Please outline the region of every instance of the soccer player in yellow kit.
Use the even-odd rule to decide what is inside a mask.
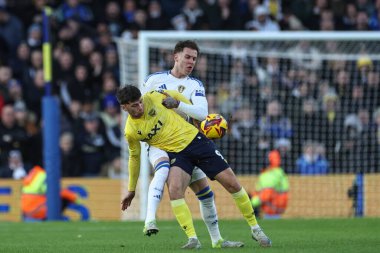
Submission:
[[[136,86],[128,85],[119,89],[116,95],[122,109],[129,113],[124,132],[129,145],[129,174],[128,193],[122,201],[122,211],[126,210],[130,205],[135,195],[136,186],[140,170],[140,158],[141,150],[140,141],[144,141],[151,145],[166,151],[169,155],[171,166],[168,181],[169,194],[172,208],[178,222],[188,237],[188,241],[185,248],[200,248],[201,246],[195,231],[190,211],[184,199],[184,193],[189,184],[194,166],[201,168],[210,179],[218,181],[232,196],[240,211],[250,226],[253,239],[258,241],[262,247],[271,247],[271,241],[264,233],[258,224],[248,195],[237,179],[232,170],[221,154],[216,148],[214,143],[199,132],[197,128],[187,122],[174,111],[165,107],[165,98],[170,97],[189,104],[189,101],[176,91],[167,91],[163,93],[152,91],[142,96],[140,91]]]
[[[179,114],[190,122],[193,120],[200,121],[204,120],[208,113],[208,105],[203,84],[200,80],[190,76],[196,63],[199,53],[199,47],[195,41],[187,40],[176,42],[173,51],[173,55],[174,65],[170,70],[153,73],[146,78],[143,84],[142,94],[155,90],[176,90],[192,103],[190,104],[182,103],[169,96],[165,101],[165,107],[169,109],[173,109]],[[200,169],[196,167],[193,171],[189,187],[195,194],[199,201],[200,213],[203,220],[208,230],[213,248],[234,248],[243,247],[244,243],[238,241],[224,240],[219,229],[217,210],[215,204],[214,193],[209,185],[206,174]],[[159,232],[156,221],[156,213],[160,203],[166,182],[168,178],[170,169],[170,161],[167,152],[158,148],[153,146],[149,146],[148,151],[148,157],[150,162],[154,169],[154,175],[149,185],[147,201],[147,207],[143,233],[149,236]]]

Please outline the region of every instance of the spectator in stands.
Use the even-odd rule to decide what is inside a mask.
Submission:
[[[48,6],[51,1],[47,0],[34,0],[32,1],[24,1],[23,4],[17,4],[13,10],[15,15],[20,18],[23,24],[23,27],[27,27],[34,23],[42,23],[42,13],[45,7]]]
[[[7,46],[9,50],[9,56],[13,58],[16,54],[17,47],[18,47],[22,40],[24,35],[24,29],[22,24],[19,18],[12,14],[7,10],[5,6],[0,6],[0,37],[4,39],[7,43],[6,47]]]
[[[120,74],[118,56],[116,48],[112,46],[110,46],[105,49],[105,68],[107,72],[111,73],[115,80],[120,80]],[[106,76],[105,72],[104,75],[105,76]]]
[[[14,105],[15,119],[18,125],[23,128],[27,131],[28,135],[33,132],[34,132],[33,129],[30,133],[28,130],[30,130],[28,125],[29,123],[29,121],[27,109],[25,104],[24,101],[20,100],[19,101],[15,101],[13,105]]]
[[[230,84],[231,83],[225,83],[226,88],[225,90],[220,92],[219,95],[224,95],[223,101],[222,99],[219,103],[219,105],[220,111],[222,115],[232,115],[242,106],[244,101],[242,101],[242,89],[240,88],[232,88]],[[227,95],[222,93],[227,92]]]
[[[204,11],[200,7],[198,3],[198,0],[186,0],[184,5],[180,13],[173,18],[172,21],[177,20],[181,17],[181,19],[185,23],[181,25],[184,31],[185,30],[201,30],[205,25],[205,18]],[[177,23],[173,22],[173,26],[178,30],[182,30],[181,28],[179,28]]]
[[[32,89],[33,85],[37,72],[42,70],[43,66],[43,59],[42,52],[40,49],[36,49],[31,52],[29,65],[28,66],[24,73],[23,79],[21,81],[25,86],[25,97],[29,93],[29,89]]]
[[[283,15],[282,19],[280,20],[279,21],[280,30],[287,31],[300,31],[305,30],[305,28],[303,24],[299,18],[292,12],[290,8],[284,8]]]
[[[321,18],[321,15],[323,11],[329,9],[329,1],[325,0],[315,0],[312,9],[311,13],[310,13],[306,23],[305,24],[309,29],[314,31],[319,30]]]
[[[108,145],[106,136],[102,130],[101,123],[97,115],[93,113],[93,114],[84,115],[83,130],[78,133],[75,138],[77,139],[81,154],[82,162],[82,176],[89,177],[94,177],[99,176],[101,171],[101,167],[106,161],[106,153]]]
[[[334,84],[334,89],[337,93],[338,98],[339,97],[341,105],[344,107],[342,108],[348,108],[348,104],[350,103],[350,95],[353,84],[351,81],[350,74],[349,72],[343,69],[342,69],[337,72],[335,76],[336,78]]]
[[[160,2],[156,0],[154,0],[149,2],[147,15],[146,28],[148,30],[168,30],[170,27],[170,23],[168,18],[162,7]]]
[[[210,11],[207,20],[209,25],[209,29],[214,30],[237,30],[241,29],[240,19],[238,10],[237,1],[227,0],[219,0],[214,2],[208,1],[210,3],[205,3],[209,6],[203,6]]]
[[[356,4],[358,8],[358,10],[362,11],[368,14],[373,13],[375,6],[374,8],[373,1],[367,0],[356,0]]]
[[[345,13],[342,19],[343,30],[347,30],[352,31],[350,30],[355,30],[356,26],[357,18],[357,8],[355,4],[353,3],[347,3],[345,7]]]
[[[376,1],[376,8],[373,13],[370,13],[369,22],[369,28],[376,31],[380,30],[380,5],[379,1]]]
[[[282,0],[264,0],[263,3],[263,4],[267,9],[270,16],[272,18],[277,21],[279,21],[283,18],[282,5]]]
[[[61,176],[64,177],[78,177],[82,175],[81,170],[82,166],[79,152],[75,144],[74,135],[70,132],[63,132],[60,136],[59,144],[61,157]]]
[[[21,42],[17,49],[17,52],[15,57],[9,59],[9,65],[11,68],[13,72],[13,77],[18,79],[22,81],[29,63],[30,53],[30,49],[27,43],[25,42]]]
[[[293,133],[292,125],[290,119],[285,116],[282,111],[282,107],[281,103],[277,100],[273,100],[267,104],[266,111],[266,115],[262,116],[259,120],[259,126],[261,131],[267,133],[274,140],[282,138],[288,138],[292,137]]]
[[[79,40],[79,55],[77,55],[75,56],[76,62],[80,62],[86,65],[87,69],[90,66],[89,61],[91,60],[89,59],[92,52],[95,51],[95,44],[94,40],[87,36],[83,37]]]
[[[228,160],[237,167],[240,173],[255,173],[259,172],[260,168],[257,163],[258,158],[260,155],[257,150],[258,144],[258,138],[259,131],[256,120],[254,111],[250,105],[245,105],[236,111],[233,115],[231,119],[230,135],[231,140],[229,148],[235,151],[229,154]]]
[[[83,36],[83,33],[81,33],[81,23],[74,19],[69,19],[61,26],[57,32],[57,37],[58,41],[57,46],[58,46],[66,50],[70,50],[72,52],[76,55],[76,51],[74,51],[77,47],[79,39],[79,36]]]
[[[365,95],[364,95],[369,105],[371,105],[370,112],[373,112],[372,108],[373,109],[374,109],[379,106],[380,106],[380,99],[378,99],[380,96],[380,76],[379,72],[374,70],[370,70],[367,75],[367,79],[366,77],[367,82],[364,86],[365,91]]]
[[[115,156],[111,161],[107,163],[103,166],[102,171],[100,176],[107,177],[111,179],[121,179],[123,178],[122,165],[121,167],[122,161],[122,160],[120,156],[119,155],[115,155]]]
[[[278,218],[285,212],[288,202],[289,182],[286,174],[281,167],[281,157],[280,153],[276,150],[272,150],[268,155],[268,163],[267,167],[263,168],[259,175],[256,185],[255,190],[251,192],[251,202],[255,210],[259,209],[260,214],[265,218]]]
[[[94,51],[98,48],[103,52],[105,52],[108,48],[113,47],[114,47],[112,35],[108,29],[105,29],[99,28],[97,32],[98,34],[97,33],[96,46],[97,47]]]
[[[0,66],[0,96],[2,97],[3,101],[3,103],[7,102],[9,99],[8,83],[9,83],[12,78],[12,71],[10,67],[6,65],[2,66]]]
[[[38,69],[34,74],[33,80],[32,81],[29,85],[26,90],[25,99],[27,106],[27,108],[31,110],[37,117],[38,123],[42,118],[42,113],[41,109],[42,99],[45,94],[45,87],[44,74],[42,69]]]
[[[319,29],[317,30],[324,31],[332,31],[336,30],[336,24],[334,15],[332,11],[333,10],[328,9],[327,10],[323,10],[320,17]]]
[[[9,152],[12,150],[20,150],[24,156],[27,140],[27,135],[25,129],[18,126],[16,121],[15,116],[14,108],[12,104],[8,104],[3,107],[1,112],[0,127],[0,151],[1,149],[0,157],[0,161],[2,165],[7,164]]]
[[[8,158],[8,162],[7,166],[1,166],[0,169],[0,178],[12,178],[16,180],[19,180],[25,177],[27,173],[28,169],[24,165],[22,157],[21,152],[17,150],[11,150],[9,153]]]
[[[95,99],[96,95],[99,91],[99,87],[95,87],[96,83],[92,82],[89,72],[89,70],[86,64],[77,64],[75,67],[74,74],[74,78],[73,82],[69,83],[68,90],[72,100],[77,100],[83,102],[86,100],[91,100]]]
[[[99,88],[100,86],[101,88],[102,78],[105,71],[104,58],[103,54],[99,51],[95,51],[93,52],[92,52],[89,59],[90,69],[90,78],[93,83],[94,86]]]
[[[356,29],[354,30],[361,31],[368,31],[370,30],[369,23],[369,18],[367,12],[362,10],[359,10],[357,14],[356,25]]]
[[[82,117],[81,117],[83,105],[80,101],[74,100],[72,100],[68,106],[63,108],[63,115],[61,125],[61,131],[69,131],[75,133],[79,132],[82,127]]]
[[[345,117],[341,137],[337,145],[337,153],[338,157],[335,166],[335,168],[341,171],[347,171],[353,173],[364,171],[365,167],[364,166],[367,161],[363,161],[369,158],[365,153],[366,149],[364,141],[362,138],[363,127],[360,120],[356,114],[350,114]]]
[[[356,62],[356,66],[357,68],[355,72],[354,72],[356,75],[354,80],[360,84],[364,84],[367,83],[368,73],[373,70],[374,66],[374,64],[371,58],[366,54],[364,54],[360,56]]]
[[[120,123],[121,117],[118,103],[114,94],[109,94],[104,97],[102,104],[103,109],[100,114],[100,118],[105,126],[105,131],[107,139],[110,144],[107,150],[107,156],[110,157],[120,153],[121,149],[122,133],[120,127]]]
[[[374,121],[372,121],[371,115],[368,109],[364,108],[360,108],[357,113],[360,123],[362,127],[361,135],[360,137],[362,141],[360,149],[361,154],[360,159],[362,160],[362,164],[361,168],[362,172],[367,173],[372,173],[378,171],[377,166],[380,156],[377,142],[377,138],[373,137],[377,135],[374,131]]]
[[[173,17],[179,13],[180,13],[181,9],[184,5],[185,4],[185,0],[175,0],[177,1],[169,0],[160,0],[160,1],[163,11],[164,9],[169,19],[173,18]]]
[[[295,67],[310,70],[320,70],[322,62],[319,56],[320,52],[320,50],[314,46],[309,43],[311,42],[307,41],[300,41],[297,45],[292,48],[290,48],[288,52],[292,57],[292,61]],[[308,54],[311,56],[306,58],[301,56],[303,55],[301,54]]]
[[[133,21],[132,26],[134,26],[139,30],[146,30],[146,27],[147,15],[145,11],[140,9],[137,9],[134,15],[134,23]]]
[[[350,98],[347,106],[344,107],[346,108],[344,111],[349,114],[352,113],[357,113],[360,109],[365,108],[368,106],[370,106],[364,96],[364,86],[362,85],[354,85],[352,88]]]
[[[131,26],[135,21],[135,16],[137,9],[136,4],[134,0],[124,0],[123,7],[123,17],[127,28],[130,28]]]
[[[283,167],[287,174],[288,173],[294,173],[295,161],[296,160],[294,151],[292,153],[293,146],[291,142],[291,139],[285,138],[281,138],[274,140],[273,145],[274,149],[276,149],[280,154]]]
[[[104,21],[107,25],[108,29],[112,35],[113,36],[120,36],[123,30],[124,30],[125,24],[123,20],[123,18],[121,14],[121,8],[117,1],[110,1],[106,3]]]
[[[26,41],[28,45],[31,50],[38,49],[40,49],[42,45],[42,29],[40,25],[41,24],[34,23],[30,25],[28,29]]]
[[[61,48],[57,48],[54,52],[54,59],[56,62],[56,68],[54,68],[55,77],[56,83],[61,89],[63,85],[67,86],[74,74],[74,60],[72,52],[70,50]]]
[[[271,31],[269,32],[279,31],[280,29],[279,25],[274,21],[270,19],[268,9],[264,6],[261,5],[257,6],[254,12],[255,14],[255,19],[250,21],[245,24],[246,30],[263,31]]]
[[[302,155],[298,158],[296,162],[296,167],[297,165],[296,171],[302,175],[314,175],[325,174],[329,172],[329,164],[321,151],[321,144],[311,141],[306,141],[303,146],[303,151]]]
[[[256,108],[255,108],[257,116],[261,117],[266,114],[268,104],[273,100],[276,100],[277,97],[274,90],[272,89],[271,85],[267,84],[265,85],[261,85],[260,87],[259,96],[256,101],[255,99]]]
[[[320,133],[321,115],[318,109],[317,101],[313,98],[308,98],[303,101],[300,113],[295,112],[293,124],[294,128],[294,135],[292,141],[294,145],[293,152],[296,154],[300,154],[302,145],[305,140],[318,141]],[[309,127],[313,125],[315,127]]]
[[[326,150],[327,158],[332,164],[331,168],[334,168],[335,156],[336,151],[335,150],[336,145],[342,133],[344,116],[342,113],[339,101],[339,98],[336,93],[332,92],[328,92],[323,96],[322,103],[322,109],[320,125],[319,130],[320,132],[318,141],[322,143],[326,146]]]
[[[65,0],[56,10],[56,11],[55,15],[58,21],[62,23],[67,20],[71,18],[75,18],[79,20],[84,23],[91,24],[93,20],[94,19],[92,10],[88,7],[86,5],[82,4],[80,0]]]

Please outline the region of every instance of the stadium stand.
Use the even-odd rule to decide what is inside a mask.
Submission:
[[[69,148],[61,147],[63,156],[74,158],[80,166],[63,165],[65,177],[109,175],[106,168],[119,157],[122,135],[119,128],[120,112],[111,97],[120,83],[118,52],[112,37],[120,37],[127,40],[137,39],[140,30],[199,30],[308,31],[378,31],[380,27],[380,6],[377,1],[309,1],[296,0],[230,1],[185,0],[172,2],[168,0],[152,1],[117,0],[111,1],[73,0],[57,1],[53,0],[19,1],[0,1],[0,128],[1,139],[0,171],[7,167],[9,154],[16,150],[21,152],[25,169],[42,163],[41,145],[41,98],[44,93],[44,85],[42,76],[41,13],[43,6],[48,5],[54,9],[52,33],[53,37],[54,94],[60,98],[62,110],[62,139],[70,135]],[[323,173],[346,172],[379,172],[380,160],[379,63],[368,58],[364,58],[349,66],[329,65],[318,60],[307,62],[294,60],[293,66],[304,66],[300,68],[289,69],[277,76],[277,86],[269,90],[257,84],[261,81],[260,73],[254,71],[246,72],[244,63],[237,58],[222,67],[232,69],[229,75],[237,82],[242,81],[243,93],[234,98],[228,93],[228,84],[218,83],[212,72],[205,72],[199,67],[194,74],[206,84],[210,99],[216,98],[215,109],[230,116],[233,109],[226,101],[231,100],[238,101],[249,95],[258,106],[251,109],[242,104],[232,120],[233,133],[220,144],[231,148],[228,157],[241,174],[252,173],[257,174],[262,165],[248,159],[241,162],[234,152],[233,146],[245,145],[239,141],[248,134],[256,146],[249,145],[247,152],[266,153],[259,149],[283,148],[286,173],[302,173],[307,167],[308,152],[313,152],[324,161]],[[310,122],[329,121],[334,113],[335,117],[330,129],[320,130],[323,134],[331,130],[336,132],[335,139],[319,134],[317,128],[305,132],[305,125],[300,123],[300,119],[309,118]],[[271,71],[275,71],[277,67],[282,71],[286,62],[267,58],[258,63],[262,67],[271,66]],[[319,50],[303,43],[293,48],[294,52],[304,50],[317,55]],[[156,70],[169,69],[170,60],[164,59],[156,65]],[[324,77],[328,73],[330,92],[322,93]],[[243,118],[256,119],[258,124],[250,125]],[[344,163],[352,160],[353,155],[362,164]],[[319,137],[312,143],[303,143],[314,136]],[[199,59],[199,64],[207,64],[205,57]],[[250,135],[256,127],[258,136]],[[302,11],[297,7],[303,5]]]

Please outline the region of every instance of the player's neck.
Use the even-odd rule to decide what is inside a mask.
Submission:
[[[179,71],[174,68],[173,69],[172,68],[170,72],[171,74],[171,75],[179,79],[181,79],[187,77],[187,75],[183,74]]]

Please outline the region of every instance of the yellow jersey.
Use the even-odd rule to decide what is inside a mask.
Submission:
[[[151,91],[142,96],[142,98],[144,109],[144,113],[142,117],[136,119],[128,115],[124,132],[125,137],[129,145],[129,162],[128,166],[129,170],[129,178],[128,191],[135,191],[136,186],[140,170],[140,158],[141,150],[140,141],[145,142],[162,150],[170,152],[180,152],[188,146],[198,133],[198,129],[189,123],[174,111],[163,106],[162,102],[166,95],[156,91]],[[190,104],[190,101],[178,92],[174,91],[164,90],[172,97],[185,103]]]

